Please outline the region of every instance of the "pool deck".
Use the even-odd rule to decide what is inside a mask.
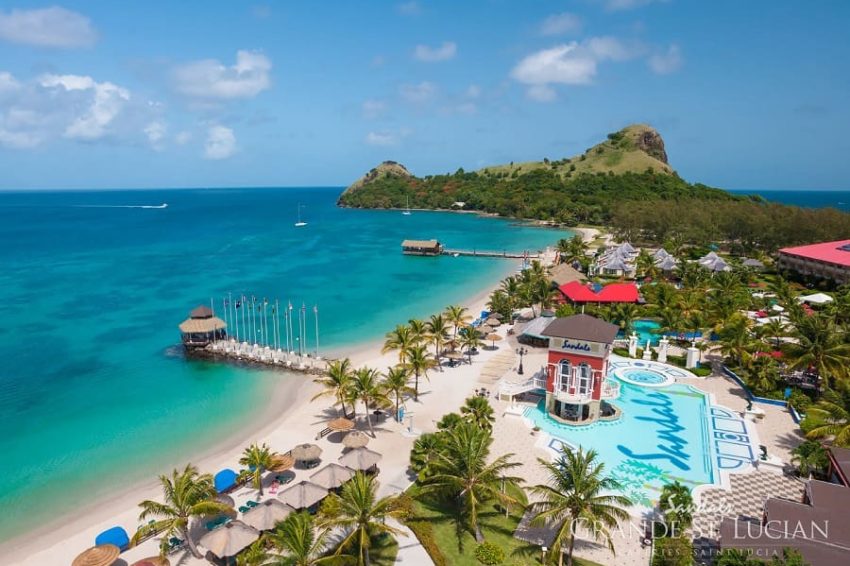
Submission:
[[[764,500],[770,497],[797,498],[802,491],[801,482],[787,474],[790,467],[791,451],[805,439],[786,408],[772,405],[755,404],[764,413],[761,419],[746,422],[748,429],[754,432],[759,444],[767,446],[768,456],[780,458],[787,468],[786,475],[765,472],[748,465],[743,471],[725,473],[726,480],[722,486],[708,485],[694,492],[695,502],[716,509],[718,504],[724,504],[727,517],[740,515],[759,517]],[[552,453],[543,444],[542,433],[533,434],[523,419],[505,414],[509,403],[492,400],[497,417],[494,426],[494,441],[491,454],[514,453],[513,460],[521,463],[516,475],[525,478],[527,486],[545,483],[547,478],[537,459],[550,460]],[[743,413],[747,404],[746,395],[739,385],[716,371],[707,378],[679,379],[679,383],[688,384],[710,395],[712,406],[724,407],[738,414]],[[650,550],[641,546],[638,536],[616,536],[614,542],[617,564],[622,566],[647,565],[650,559]],[[716,513],[699,513],[695,514],[695,544],[705,550],[716,549],[716,534],[710,527],[718,518]],[[606,545],[588,540],[580,540],[576,546],[575,555],[603,564],[612,563],[612,556]],[[530,528],[524,520],[516,532],[517,537],[542,546],[552,537],[550,529]],[[545,352],[532,351],[524,360],[527,375],[546,363]],[[515,367],[504,372],[503,379],[508,382],[520,382],[524,377],[516,375]],[[620,529],[627,534],[630,527],[623,525]],[[707,355],[705,363],[713,361]]]

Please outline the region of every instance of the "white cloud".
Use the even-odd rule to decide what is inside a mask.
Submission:
[[[208,128],[204,149],[204,158],[212,160],[221,160],[231,157],[236,151],[236,138],[232,129],[219,125],[213,125]]]
[[[530,99],[541,102],[550,102],[556,99],[557,95],[556,91],[551,87],[544,84],[539,85],[533,85],[528,88],[526,92],[527,95]]]
[[[539,51],[525,57],[512,69],[511,76],[517,81],[535,88],[528,92],[529,97],[538,100],[553,100],[555,93],[550,85],[556,84],[577,85],[586,85],[592,83],[597,74],[599,63],[605,61],[623,61],[639,55],[640,50],[637,46],[627,47],[614,37],[594,37],[580,43],[575,41]]]
[[[272,67],[270,59],[261,53],[247,50],[238,50],[235,65],[226,66],[218,61],[211,59],[197,61],[177,67],[174,71],[175,87],[181,93],[191,97],[205,99],[226,99],[251,98],[270,87],[270,71]]]
[[[364,140],[366,144],[376,146],[393,146],[398,144],[405,138],[410,135],[411,131],[405,128],[402,128],[396,131],[387,130],[375,131],[371,131],[366,135]]]
[[[420,61],[427,62],[437,62],[449,60],[455,57],[457,51],[457,47],[455,43],[450,41],[446,41],[437,47],[431,47],[423,44],[417,45],[414,51],[414,58]]]
[[[362,113],[365,118],[370,119],[375,119],[382,115],[386,109],[386,103],[380,100],[367,100],[362,103]]]
[[[466,90],[465,94],[467,98],[471,98],[473,99],[478,98],[481,94],[481,89],[478,85],[472,84]]]
[[[545,36],[561,35],[580,31],[582,24],[581,19],[573,13],[566,13],[555,14],[546,18],[541,25],[540,29],[540,33]]]
[[[621,11],[633,9],[654,3],[660,3],[669,1],[667,0],[601,0],[604,5],[606,10],[611,11]]]
[[[184,145],[189,142],[192,138],[191,132],[185,131],[181,131],[176,134],[174,140],[175,138],[175,142],[179,145]]]
[[[121,111],[130,97],[129,91],[110,82],[103,82],[99,83],[89,76],[73,75],[55,75],[49,74],[41,77],[40,85],[48,89],[61,89],[68,93],[81,92],[86,93],[86,97],[89,101],[86,110],[77,115],[66,128],[64,134],[68,138],[84,140],[95,140],[105,136],[109,125]]]
[[[648,64],[651,70],[655,73],[661,75],[672,73],[680,69],[683,63],[683,59],[680,48],[676,44],[672,44],[664,53],[656,53],[649,57]]]
[[[88,18],[78,13],[56,6],[47,8],[27,10],[14,9],[8,12],[0,11],[0,39],[10,42],[44,47],[65,48],[82,47],[94,44],[97,38],[96,32]]]
[[[21,87],[20,83],[17,80],[11,73],[5,72],[0,72],[0,94],[9,93],[18,91]]]
[[[404,15],[411,16],[419,15],[421,12],[421,7],[418,1],[412,0],[397,5],[396,8],[398,12]]]
[[[400,94],[405,101],[416,104],[421,104],[427,102],[433,98],[437,90],[436,86],[432,83],[427,81],[424,81],[418,84],[403,84],[400,88]]]
[[[167,132],[167,126],[163,121],[156,120],[146,125],[143,130],[144,134],[146,135],[151,146],[154,150],[159,151],[163,150],[163,145]]]

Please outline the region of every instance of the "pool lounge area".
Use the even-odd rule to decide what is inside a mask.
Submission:
[[[640,347],[644,347],[648,341],[652,346],[657,346],[662,336],[665,335],[672,339],[679,339],[691,341],[695,338],[700,338],[702,333],[685,332],[677,334],[671,333],[660,333],[661,323],[653,319],[639,319],[633,322],[632,331],[638,336],[638,343]],[[627,340],[629,336],[621,331],[618,335],[618,339],[623,340]]]
[[[523,415],[528,426],[538,426],[543,433],[537,445],[550,451],[553,458],[563,444],[575,448],[596,449],[607,470],[622,486],[622,492],[641,508],[653,508],[663,485],[677,480],[693,489],[703,485],[723,485],[728,483],[728,472],[749,470],[756,456],[758,442],[751,427],[735,412],[714,404],[710,396],[686,381],[698,383],[699,379],[686,370],[671,365],[612,356],[608,376],[620,384],[620,396],[613,402],[621,412],[618,420],[600,421],[581,427],[565,425],[547,413],[543,402],[525,408]]]

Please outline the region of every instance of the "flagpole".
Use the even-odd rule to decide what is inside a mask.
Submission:
[[[307,331],[306,333],[307,322],[306,305],[302,301],[302,306],[301,308],[303,321],[302,319],[302,332],[303,350],[306,356],[309,353],[307,341]]]
[[[314,305],[313,310],[314,313],[316,341],[315,348],[315,356],[317,360],[319,357],[319,326],[318,313],[318,309],[317,305]]]
[[[256,324],[256,316],[255,312],[256,300],[255,302],[256,297],[252,294],[251,301],[250,314],[249,319],[251,326],[251,335],[253,344],[256,345],[257,341]]]
[[[242,322],[243,336],[246,343],[248,342],[248,335],[245,316],[246,317],[245,310],[246,312],[246,298],[243,294],[242,299],[240,303],[240,307],[242,310]]]
[[[232,299],[232,292],[228,292],[228,309],[230,312],[230,317],[231,321],[234,321],[233,312],[234,305]],[[234,323],[236,337],[236,341],[238,344],[238,321]]]
[[[266,345],[267,347],[271,344],[269,343],[268,324],[267,312],[268,306],[268,300],[264,297],[263,314],[264,333],[265,335]]]
[[[210,297],[210,303],[212,315],[215,316],[215,310],[214,301],[213,297]],[[217,332],[214,328],[213,332],[212,341],[216,343],[217,333]]]
[[[292,312],[293,308],[290,300],[288,303],[287,315],[287,336],[288,350],[290,353],[294,353],[294,337],[292,325]]]
[[[225,325],[225,331],[227,332],[229,329],[227,322],[228,317],[227,314],[227,299],[224,297],[222,297],[222,301],[223,313]]]

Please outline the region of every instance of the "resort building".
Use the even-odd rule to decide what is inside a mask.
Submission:
[[[594,286],[585,284],[578,281],[573,281],[560,286],[559,290],[564,299],[574,304],[599,303],[637,303],[641,301],[639,290],[634,283],[613,283],[603,286],[598,285]]]
[[[827,476],[830,482],[850,488],[850,449],[835,447],[831,447],[828,451],[829,465]]]
[[[704,268],[712,272],[718,272],[729,271],[730,268],[726,261],[712,251],[707,254],[698,260],[697,263]]]
[[[845,480],[837,483],[815,480],[809,480],[806,484],[802,499],[798,501],[772,497],[765,500],[761,524],[733,518],[724,518],[720,528],[720,541],[722,549],[737,549],[745,551],[762,560],[768,560],[775,555],[781,557],[783,548],[789,547],[797,549],[806,561],[813,566],[837,566],[847,564],[850,551],[850,523],[846,520],[847,510],[850,506],[850,490],[846,482],[850,464],[850,450],[831,447],[828,451],[833,477]]]
[[[188,318],[179,325],[182,343],[187,349],[196,348],[203,348],[212,342],[226,338],[226,325],[224,321],[214,315],[213,311],[209,307],[201,305],[192,310]]]
[[[597,275],[613,277],[619,277],[634,278],[636,271],[634,261],[639,252],[629,242],[625,242],[617,246],[607,250],[595,260],[588,270],[591,275]]]
[[[831,280],[839,284],[850,282],[850,240],[842,240],[780,249],[777,265],[779,269],[795,272],[802,275],[816,277]]]
[[[608,361],[613,342],[619,330],[618,326],[588,315],[581,314],[552,320],[541,334],[549,340],[545,403],[547,412],[555,418],[568,424],[579,425],[589,424],[601,419],[616,419],[620,412],[606,401],[619,397],[619,384],[606,378],[608,371]]]
[[[441,254],[444,248],[438,240],[403,240],[402,245],[403,253],[407,255],[436,256]]]

